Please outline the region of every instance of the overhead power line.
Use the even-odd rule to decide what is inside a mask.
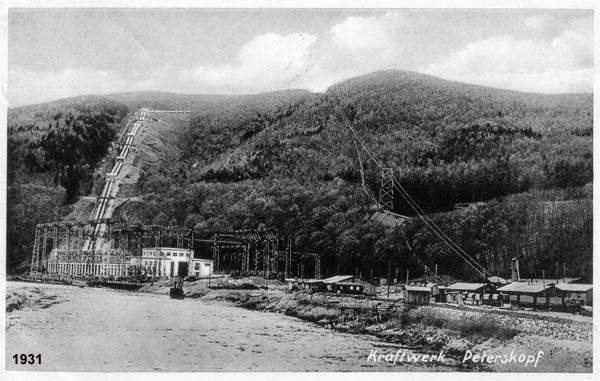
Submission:
[[[436,236],[480,275],[486,279],[487,270],[457,244],[430,218],[410,195],[395,177],[393,174],[394,188],[398,190],[401,196],[425,224]],[[366,152],[369,157],[381,168],[385,167],[382,161],[374,154],[354,128],[352,126],[348,118],[340,108],[336,105],[336,109],[341,115],[345,125],[349,128],[352,134]]]

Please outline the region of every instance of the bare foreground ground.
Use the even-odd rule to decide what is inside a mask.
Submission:
[[[172,300],[162,293],[121,292],[113,290],[42,284],[7,282],[6,364],[8,370],[79,371],[445,371],[464,370],[456,360],[423,364],[367,361],[372,349],[384,354],[395,354],[398,350],[414,353],[405,346],[390,344],[372,335],[343,333],[281,314],[253,311],[225,304],[209,298],[198,299]],[[542,334],[520,334],[508,341],[489,340],[474,347],[461,339],[449,344],[455,346],[465,343],[464,349],[494,354],[527,353],[545,352],[537,367],[524,369],[522,364],[495,364],[470,369],[487,371],[591,372],[591,324],[588,335],[563,339]],[[42,365],[15,365],[12,356],[16,353],[42,353]],[[436,354],[440,351],[428,350],[424,353]],[[587,326],[577,327],[585,332]]]

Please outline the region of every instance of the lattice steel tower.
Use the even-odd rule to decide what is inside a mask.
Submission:
[[[393,211],[394,181],[394,176],[392,168],[383,168],[382,170],[381,185],[379,199],[379,209]]]

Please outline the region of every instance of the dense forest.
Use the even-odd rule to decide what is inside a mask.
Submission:
[[[128,108],[124,105],[111,102],[99,102],[99,98],[94,98],[91,103],[86,101],[43,107],[29,106],[9,112],[7,165],[8,188],[7,193],[7,265],[9,269],[23,268],[26,264],[24,258],[32,251],[36,223],[56,221],[68,214],[70,207],[81,194],[87,194],[92,189],[94,171],[98,163],[104,158],[117,134],[118,124],[128,112]]]
[[[145,201],[127,204],[119,211],[144,223],[173,224],[205,230],[220,230],[271,227],[296,236],[295,244],[303,250],[323,253],[326,273],[360,271],[386,277],[388,265],[410,271],[416,276],[438,264],[439,271],[462,279],[475,279],[476,275],[425,226],[399,192],[395,192],[394,211],[412,217],[403,227],[391,229],[369,219],[380,190],[380,169],[348,130],[350,124],[382,163],[393,169],[398,182],[455,242],[486,266],[487,271],[505,277],[512,256],[523,260],[523,276],[539,277],[542,270],[553,271],[557,262],[566,262],[570,274],[591,277],[592,249],[592,94],[549,95],[527,94],[457,83],[415,73],[387,70],[345,81],[320,94],[288,91],[250,96],[202,96],[155,93],[118,94],[93,101],[106,106],[82,113],[64,113],[64,104],[9,110],[9,163],[17,162],[9,172],[10,189],[33,184],[52,188],[53,207],[39,218],[53,219],[78,196],[90,190],[89,180],[124,114],[141,106],[192,110],[192,121],[178,139],[179,164],[167,162],[145,166],[135,192]],[[58,140],[86,155],[70,155],[49,149]],[[12,245],[14,264],[28,255],[25,246]],[[12,210],[17,227],[24,208]],[[12,199],[25,201],[30,196],[23,190]],[[30,125],[40,129],[33,134],[22,131]],[[94,149],[88,151],[82,144],[90,143]],[[37,122],[51,117],[47,124]]]

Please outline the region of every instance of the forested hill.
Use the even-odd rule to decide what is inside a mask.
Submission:
[[[525,190],[584,185],[592,180],[592,96],[587,94],[563,95],[535,95],[462,84],[410,72],[384,71],[356,78],[334,86],[324,94],[308,97],[270,114],[258,113],[235,124],[219,125],[212,115],[197,116],[186,139],[186,157],[195,169],[192,173],[200,180],[226,182],[265,177],[298,179],[303,182],[328,181],[338,178],[355,183],[360,181],[360,164],[350,131],[342,122],[341,113],[345,115],[370,147],[388,166],[394,168],[400,180],[427,210],[433,212],[451,209],[455,203],[482,201]],[[374,193],[378,195],[379,170],[361,151],[367,181]],[[397,200],[398,212],[411,213]]]
[[[440,271],[468,279],[474,275],[416,219],[392,231],[369,219],[375,197],[379,194],[380,170],[357,145],[342,118],[347,118],[373,152],[394,172],[404,187],[468,253],[484,257],[487,268],[505,277],[511,256],[523,256],[523,276],[534,275],[568,258],[573,275],[591,275],[591,209],[593,102],[592,94],[546,95],[521,93],[453,82],[425,75],[400,71],[382,71],[345,81],[318,95],[299,90],[240,96],[187,95],[148,92],[77,98],[57,103],[87,103],[86,115],[109,114],[108,123],[117,132],[123,106],[130,112],[140,107],[192,110],[192,122],[187,130],[178,128],[180,161],[144,166],[136,191],[143,203],[128,203],[119,211],[144,223],[175,224],[199,229],[218,230],[271,227],[297,235],[296,244],[304,250],[324,253],[325,273],[373,268],[376,274],[385,276],[388,260],[416,275],[438,263]],[[16,226],[21,218],[33,218],[31,198],[46,196],[54,201],[60,194],[61,184],[47,182],[49,194],[28,188],[31,178],[15,176],[11,190],[18,201],[11,206]],[[9,110],[9,135],[26,127],[25,115],[46,119],[51,104]],[[46,158],[47,153],[20,134],[23,139],[9,140],[9,152],[19,152],[32,159]],[[57,211],[64,205],[57,201],[50,210],[40,209],[40,221],[65,214]],[[396,193],[394,211],[411,216],[415,214]],[[30,253],[22,241],[11,255],[16,264]],[[50,170],[19,161],[20,174]],[[455,210],[457,204],[470,203],[471,207]],[[94,110],[93,99],[103,106]],[[85,168],[95,170],[95,160]],[[37,155],[25,155],[32,149]]]

